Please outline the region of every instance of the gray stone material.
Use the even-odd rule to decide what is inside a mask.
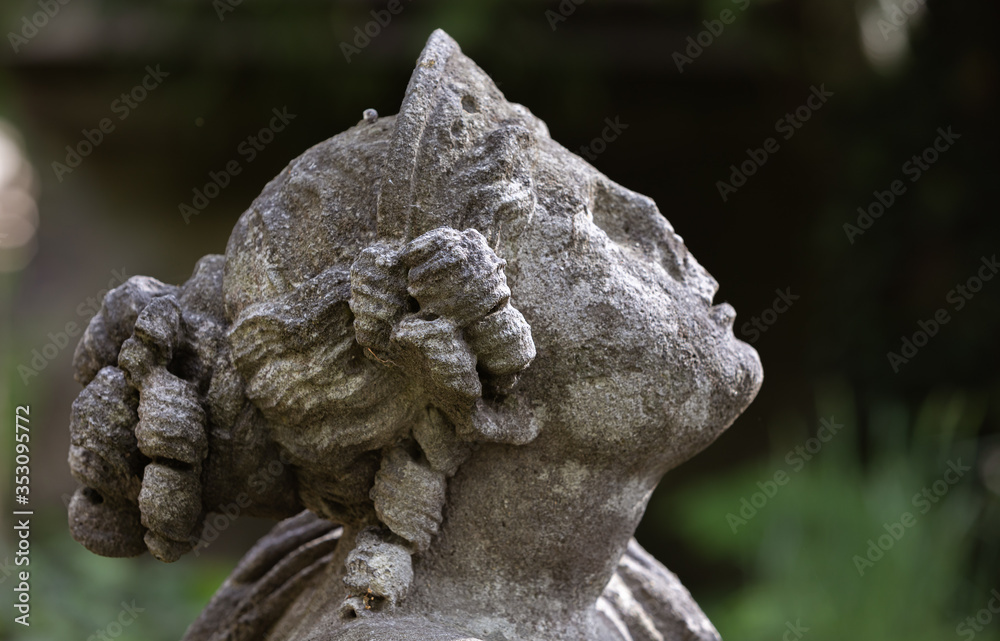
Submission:
[[[718,284],[694,259],[651,200],[617,185],[552,140],[544,123],[506,98],[445,32],[435,31],[418,59],[398,115],[380,117],[370,109],[356,126],[306,151],[270,182],[236,224],[224,255],[205,257],[181,287],[137,276],[109,294],[78,345],[74,365],[84,389],[72,408],[70,466],[81,485],[69,508],[73,536],[97,554],[129,557],[147,550],[170,562],[197,545],[206,515],[243,496],[244,514],[286,519],[250,551],[185,636],[188,641],[259,639],[621,640],[718,639],[716,632],[678,580],[631,539],[653,489],[665,473],[709,445],[753,399],[763,378],[755,350],[733,337],[733,308],[712,303]],[[248,483],[262,470],[274,470],[267,483]]]

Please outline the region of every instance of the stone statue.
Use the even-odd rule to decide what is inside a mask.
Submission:
[[[250,551],[187,633],[186,640],[627,640],[718,639],[718,635],[678,580],[631,539],[651,493],[664,474],[711,443],[753,399],[763,379],[757,353],[733,336],[734,309],[711,303],[718,284],[694,259],[651,200],[615,184],[550,138],[545,124],[520,105],[512,104],[443,31],[435,31],[420,56],[398,115],[379,119],[370,109],[358,125],[308,150],[273,179],[236,224],[224,256],[205,256],[181,287],[138,276],[108,294],[77,348],[73,365],[84,388],[72,408],[70,466],[83,487],[74,494],[68,516],[74,537],[98,555],[131,556],[147,551],[169,563],[202,544],[206,518],[244,514],[285,519]]]

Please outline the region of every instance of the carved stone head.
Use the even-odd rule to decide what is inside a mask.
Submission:
[[[308,561],[332,606],[298,615],[297,629],[280,611],[258,629],[306,639],[302,621],[331,634],[354,619],[415,617],[478,635],[492,630],[506,639],[532,635],[556,611],[533,603],[508,612],[502,602],[533,585],[551,585],[566,629],[550,638],[573,638],[584,617],[601,615],[610,631],[624,606],[601,610],[650,493],[664,473],[710,444],[752,400],[763,378],[756,351],[733,336],[733,308],[712,303],[717,284],[693,257],[651,200],[617,185],[551,139],[544,123],[506,98],[445,33],[436,31],[418,60],[398,116],[371,118],[305,152],[270,182],[237,223],[224,255],[204,258],[187,284],[177,287],[139,276],[109,294],[76,351],[75,366],[84,390],[73,406],[71,468],[83,485],[70,506],[73,535],[95,552],[118,557],[150,551],[167,562],[205,543],[206,516],[235,502],[242,513],[282,518],[306,509],[346,528],[327,556]],[[287,613],[306,606],[286,600]]]

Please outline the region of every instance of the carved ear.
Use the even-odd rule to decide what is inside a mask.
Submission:
[[[455,40],[439,29],[432,34],[418,60],[397,118],[385,163],[377,210],[379,239],[397,247],[435,228],[450,227],[461,230],[474,226],[494,244],[496,233],[490,233],[505,215],[531,213],[535,202],[530,183],[534,138],[549,136],[545,125],[522,106],[508,102],[489,76],[461,52]]]

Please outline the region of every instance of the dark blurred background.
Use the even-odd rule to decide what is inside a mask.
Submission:
[[[987,607],[1000,582],[1000,378],[997,374],[1000,283],[989,266],[1000,245],[998,210],[996,2],[790,0],[445,2],[399,0],[402,10],[383,26],[372,17],[391,3],[248,0],[136,2],[96,0],[4,0],[0,13],[0,281],[3,353],[0,564],[0,638],[68,639],[112,632],[123,601],[144,609],[119,638],[176,640],[267,523],[240,518],[205,552],[167,567],[150,559],[114,560],[95,557],[70,540],[64,502],[75,486],[66,464],[69,405],[78,391],[70,366],[75,337],[62,348],[60,333],[86,324],[101,291],[139,273],[181,284],[204,253],[222,253],[234,222],[270,178],[306,148],[355,124],[366,107],[396,113],[416,56],[433,28],[444,27],[503,90],[547,122],[553,137],[623,185],[652,197],[702,264],[723,284],[717,298],[737,308],[736,333],[759,350],[767,378],[755,403],[710,449],[665,477],[636,536],[680,577],[727,639],[999,639],[1000,623]],[[13,485],[13,407],[28,404],[32,421],[32,626],[13,625]],[[233,159],[242,170],[187,223],[178,209]],[[272,108],[296,114],[287,127],[250,154],[250,141],[272,118]],[[91,150],[80,143],[107,118],[112,127]],[[778,147],[763,163],[750,160],[770,137]],[[948,463],[971,468],[955,482]],[[608,136],[606,118],[625,126]],[[942,308],[948,322],[928,324]],[[894,528],[909,511],[913,525]],[[859,208],[881,215],[859,220]]]

